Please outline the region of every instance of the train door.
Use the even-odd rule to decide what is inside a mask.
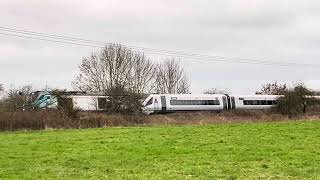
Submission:
[[[227,110],[228,105],[227,104],[227,98],[225,97],[223,97],[223,109],[226,110]]]
[[[231,103],[230,96],[227,96],[227,109],[230,110],[231,108]]]
[[[165,96],[161,96],[161,102],[162,110],[161,108],[162,112],[165,112],[167,107],[166,104],[166,100]]]
[[[159,106],[158,99],[156,97],[154,100],[154,110],[157,111],[159,110]]]
[[[235,103],[235,99],[232,95],[231,100],[231,109],[235,109],[235,105],[236,107]]]

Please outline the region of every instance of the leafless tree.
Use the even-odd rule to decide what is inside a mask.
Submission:
[[[155,68],[153,63],[142,53],[136,52],[120,45],[112,44],[114,45],[107,45],[102,51],[93,53],[91,56],[83,58],[81,65],[79,67],[80,72],[76,77],[75,81],[72,83],[76,90],[91,92],[102,92],[108,95],[108,105],[107,110],[113,112],[128,112],[139,111],[139,107],[141,103],[139,98],[142,94],[151,92]],[[138,98],[130,98],[134,96]]]
[[[130,91],[138,94],[147,93],[151,91],[152,87],[152,83],[154,76],[154,63],[147,59],[144,54],[140,53],[137,53],[133,56],[134,60],[133,67],[131,68],[131,72],[127,74],[130,76],[126,79],[129,79],[128,84],[128,85],[131,89]]]
[[[178,94],[185,93],[189,93],[190,89],[189,80],[185,71],[180,65],[178,61],[176,59],[172,58],[173,59],[168,59],[162,63],[159,63],[156,67],[155,72],[155,76],[154,91],[157,93],[169,93],[173,94],[178,93]]]
[[[255,94],[272,95],[282,95],[288,90],[288,86],[285,84],[280,84],[276,81],[277,82],[267,84],[263,84],[261,90],[256,92]]]
[[[110,89],[119,88],[137,93],[141,93],[146,92],[150,89],[154,73],[154,66],[152,62],[142,53],[135,52],[127,48],[120,45],[112,44],[114,45],[108,45],[101,51],[97,53],[93,53],[91,56],[83,58],[81,65],[79,67],[80,73],[76,77],[72,84],[77,90],[93,92],[106,92],[110,90]]]
[[[23,107],[28,101],[30,97],[30,94],[32,90],[32,86],[31,85],[28,85],[17,88],[11,87],[11,89],[6,93],[5,104],[6,108],[11,111],[19,111],[23,109]]]
[[[212,88],[208,89],[202,92],[205,94],[230,94],[229,90],[225,89],[223,90],[215,88]]]
[[[4,90],[3,85],[4,84],[0,84],[0,92]]]

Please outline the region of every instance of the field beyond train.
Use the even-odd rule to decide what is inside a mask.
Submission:
[[[0,179],[62,179],[85,179],[89,178],[100,179],[106,178],[123,179],[184,179],[188,178],[209,179],[260,179],[320,179],[320,173],[320,134],[319,130],[320,124],[319,120],[301,121],[256,123],[224,124],[213,125],[150,127],[111,128],[78,130],[62,130],[19,132],[12,133],[4,132],[0,133]]]

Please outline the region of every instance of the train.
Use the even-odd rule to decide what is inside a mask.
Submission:
[[[283,95],[241,95],[219,94],[151,94],[146,98],[141,100],[142,105],[141,112],[148,115],[152,114],[176,112],[182,111],[186,112],[195,111],[214,111],[218,112],[223,111],[237,109],[258,110],[269,109],[277,104],[277,99]],[[110,97],[101,93],[92,94],[84,92],[64,92],[61,97],[73,104],[73,107],[84,111],[107,111],[107,105]],[[36,91],[30,96],[30,100],[28,104],[24,106],[24,110],[30,109],[34,109],[57,108],[59,105],[57,95],[51,92],[43,91]],[[316,98],[320,100],[320,96],[313,96]]]
[[[141,112],[145,114],[165,113],[181,111],[220,111],[236,109],[268,109],[277,104],[277,99],[281,96],[277,95],[239,95],[217,94],[150,94],[145,100],[141,100],[142,104]],[[91,94],[83,92],[66,92],[62,94],[62,98],[69,100],[75,108],[85,111],[102,111],[106,110],[106,104],[108,101],[108,96],[101,94]],[[57,108],[59,104],[56,93],[45,91],[38,91],[31,93],[29,102],[24,106],[24,110],[31,109],[36,109]]]
[[[277,99],[282,95],[239,95],[217,94],[152,94],[147,97],[143,103],[142,112],[145,114],[149,114],[164,113],[184,111],[216,111],[218,112],[227,110],[238,109],[250,109],[254,110],[269,109],[277,104]]]

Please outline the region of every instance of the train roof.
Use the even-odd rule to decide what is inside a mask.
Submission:
[[[223,96],[228,95],[226,94],[151,94],[149,95],[165,96],[170,96],[183,97],[181,96],[186,97],[204,97],[217,96],[215,97],[219,96]],[[233,94],[228,94],[230,96],[241,97],[245,97],[243,98],[248,97],[278,97],[282,95],[249,95]]]
[[[168,96],[183,97],[208,97],[212,96],[216,97],[221,96],[226,96],[223,94],[150,94],[150,96],[155,96],[153,95],[160,96]]]
[[[243,95],[233,94],[228,95],[230,96],[239,97],[248,98],[253,97],[257,97],[266,98],[270,97],[273,98],[282,96],[280,95]]]

